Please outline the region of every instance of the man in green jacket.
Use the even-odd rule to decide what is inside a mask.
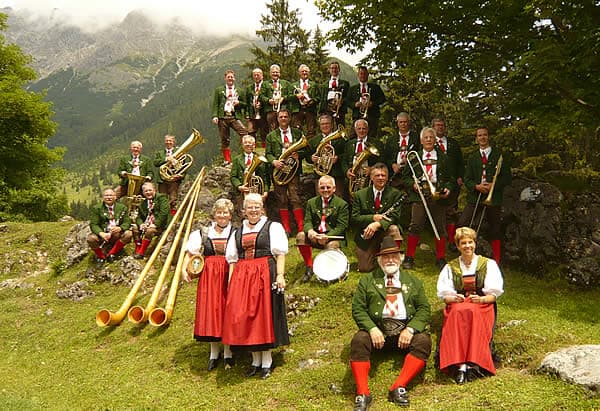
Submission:
[[[425,332],[431,320],[431,308],[426,296],[422,281],[400,268],[401,252],[392,237],[385,237],[381,245],[381,249],[377,255],[378,267],[373,272],[363,275],[354,294],[352,304],[352,315],[359,329],[352,339],[350,349],[350,364],[356,387],[354,410],[367,410],[373,401],[368,385],[368,376],[370,368],[370,357],[373,350],[387,349],[406,353],[401,372],[388,391],[388,401],[400,406],[409,406],[406,387],[424,368],[431,352],[432,343],[429,334]]]
[[[116,201],[116,195],[113,189],[108,188],[103,191],[103,202],[91,210],[90,224],[91,234],[87,237],[87,242],[89,246],[94,252],[97,258],[97,263],[102,264],[107,260],[111,263],[121,251],[127,243],[131,242],[132,234],[130,229],[131,225],[127,206]],[[105,249],[109,249],[109,253],[105,254]]]
[[[143,144],[139,141],[133,141],[130,145],[131,154],[120,159],[118,174],[121,179],[119,186],[115,190],[116,198],[118,199],[128,194],[128,187],[129,181],[127,175],[132,174],[138,176],[145,177],[146,181],[152,181],[154,174],[154,169],[152,160],[148,156],[142,155]],[[139,191],[135,193],[131,195],[138,195]]]
[[[333,236],[345,238],[345,235],[348,228],[349,212],[347,202],[335,194],[336,187],[334,178],[328,175],[324,175],[319,179],[318,186],[319,195],[308,200],[305,208],[304,225],[304,231],[298,233],[296,239],[296,243],[305,263],[306,269],[303,282],[308,281],[312,275],[313,260],[312,255],[312,248],[315,247],[321,249],[339,249],[341,244],[340,239],[332,239]]]
[[[139,259],[143,259],[146,250],[154,237],[161,234],[167,226],[171,218],[169,202],[167,197],[161,194],[156,193],[153,183],[148,182],[143,184],[142,189],[144,200],[138,207],[138,215],[136,220],[136,224],[132,228],[136,244],[136,248],[134,258]]]
[[[181,174],[173,175],[173,181],[164,181],[159,172],[157,177],[158,181],[158,192],[165,195],[169,198],[169,202],[171,209],[171,214],[175,215],[175,207],[179,188],[185,176],[185,173]],[[178,147],[175,146],[176,140],[175,136],[168,134],[164,136],[165,148],[157,151],[154,160],[154,166],[160,170],[160,167],[169,162],[176,164],[177,160],[173,156],[176,152]]]

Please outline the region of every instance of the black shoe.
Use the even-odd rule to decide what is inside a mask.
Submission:
[[[372,402],[372,397],[371,395],[361,394],[363,395],[357,395],[355,398],[353,411],[367,411],[370,406]]]
[[[257,374],[261,371],[262,368],[259,366],[251,366],[247,371],[245,375],[247,376],[245,377],[251,377]]]
[[[410,402],[408,398],[407,392],[405,388],[403,387],[399,387],[395,389],[388,392],[388,401],[394,403],[395,405],[402,406],[409,406]]]
[[[265,380],[266,379],[270,377],[272,373],[272,371],[271,367],[266,367],[268,368],[261,368],[261,379]]]
[[[136,259],[143,259],[144,257],[144,255],[136,253],[134,255],[135,260]]]
[[[96,265],[98,268],[102,266],[105,262],[105,259],[100,258],[96,258]]]
[[[312,277],[313,273],[312,267],[306,267],[306,270],[304,275],[302,279],[302,282],[305,283],[309,281],[310,281],[311,277]]]
[[[210,371],[214,370],[218,365],[219,359],[219,358],[215,359],[209,359],[207,370]]]
[[[441,258],[436,260],[436,264],[439,270],[441,271],[447,263],[448,262],[444,259],[446,258]]]
[[[466,373],[466,377],[467,381],[471,382],[479,378],[480,378],[484,377],[479,368],[480,367],[469,367]]]
[[[226,370],[231,368],[234,366],[235,362],[235,360],[231,357],[226,357],[228,358],[224,358],[224,367]]]
[[[462,370],[458,370],[455,376],[455,382],[460,385],[464,384],[467,380],[467,372]]]
[[[402,261],[402,268],[407,269],[413,269],[415,265],[414,262],[414,257],[407,256],[404,259],[403,263]]]
[[[115,255],[111,254],[109,254],[106,259],[108,263],[112,263],[114,262],[116,258],[115,259]]]

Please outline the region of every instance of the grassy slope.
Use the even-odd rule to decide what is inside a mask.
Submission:
[[[350,339],[356,329],[350,314],[350,301],[360,274],[352,271],[347,281],[327,286],[315,283],[291,285],[287,292],[321,298],[320,303],[306,315],[290,322],[296,327],[289,349],[275,351],[276,370],[269,381],[242,377],[250,357],[243,353],[233,370],[226,372],[220,367],[210,374],[206,370],[208,346],[192,340],[195,286],[186,284],[180,291],[172,322],[168,328],[139,327],[126,323],[114,328],[98,328],[93,318],[100,308],[118,309],[128,292],[126,287],[95,284],[89,286],[97,295],[78,303],[56,298],[56,289],[82,278],[91,263],[86,259],[77,267],[60,274],[46,273],[28,279],[35,287],[15,290],[0,289],[1,330],[0,337],[0,375],[4,375],[0,396],[3,409],[297,409],[351,409],[354,387],[347,363]],[[412,409],[600,409],[600,400],[588,398],[584,391],[535,370],[545,353],[571,344],[600,344],[599,312],[592,302],[600,300],[600,290],[586,291],[575,290],[561,283],[548,283],[512,270],[506,270],[506,295],[499,300],[499,325],[495,340],[503,361],[497,376],[461,386],[434,370],[432,360],[428,365],[423,382],[411,388]],[[46,223],[27,225],[8,224],[9,232],[0,233],[0,255],[5,262],[13,260],[12,269],[0,272],[0,281],[22,275],[24,264],[19,261],[20,250],[33,250],[36,246],[26,240],[34,233],[42,233],[41,248],[48,251],[48,262],[60,261],[62,252],[59,247],[72,223]],[[395,377],[400,363],[390,355],[378,355],[373,363],[370,384],[375,400],[373,410],[395,409],[384,397]],[[427,265],[416,272],[424,280],[434,308],[433,335],[435,339],[441,324],[441,304],[434,298],[436,277],[433,271],[433,256],[421,251],[416,260]],[[292,283],[300,277],[302,269],[298,252],[293,248],[288,260],[288,272]],[[508,320],[527,320],[520,325],[506,326]],[[314,360],[311,366],[300,368],[308,359]]]

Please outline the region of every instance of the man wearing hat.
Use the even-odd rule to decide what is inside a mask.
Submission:
[[[351,341],[350,364],[356,387],[354,410],[367,410],[373,401],[368,385],[368,375],[370,367],[370,358],[372,350],[385,348],[406,353],[401,372],[388,391],[388,401],[400,406],[409,406],[409,401],[406,388],[413,378],[424,369],[431,350],[431,338],[425,331],[431,320],[431,311],[422,282],[408,272],[400,269],[401,259],[401,251],[392,237],[386,236],[383,240],[377,258],[378,266],[373,272],[364,274],[359,283],[352,302],[352,315],[359,329]]]

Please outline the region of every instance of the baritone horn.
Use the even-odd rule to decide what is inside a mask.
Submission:
[[[248,188],[250,193],[258,193],[262,195],[265,191],[265,185],[263,179],[259,176],[255,175],[254,173],[261,163],[269,163],[265,156],[255,154],[250,165],[248,167],[244,174],[242,184]]]
[[[185,172],[190,168],[193,163],[193,157],[189,154],[186,153],[196,145],[205,143],[205,140],[198,130],[197,131],[194,127],[192,132],[185,142],[177,149],[173,155],[173,162],[168,162],[160,166],[159,173],[163,181],[174,181],[182,177]]]
[[[300,165],[300,160],[295,159],[292,154],[300,150],[308,145],[308,140],[305,135],[302,135],[301,139],[289,146],[281,155],[278,160],[282,161],[284,163],[281,169],[274,168],[273,173],[273,181],[278,185],[286,185],[293,179]]]
[[[324,137],[317,147],[315,154],[318,158],[314,165],[314,171],[321,176],[329,174],[333,165],[333,159],[336,154],[335,149],[330,142],[340,138],[346,139],[346,135],[345,128],[341,125],[339,125],[337,130],[330,134]]]
[[[373,146],[367,146],[356,158],[352,167],[351,167],[350,171],[354,176],[348,179],[350,197],[353,197],[355,192],[362,188],[368,187],[370,181],[370,177],[368,173],[368,167],[365,163],[369,156],[379,156],[380,154],[377,148]]]

